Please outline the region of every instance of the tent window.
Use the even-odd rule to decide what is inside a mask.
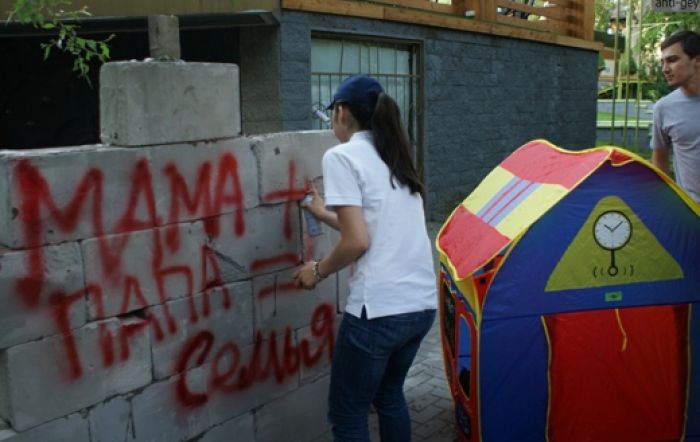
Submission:
[[[471,364],[472,360],[471,355],[471,328],[465,317],[460,318],[459,344],[458,373],[460,385],[464,393],[467,397],[471,397]]]
[[[454,359],[455,351],[455,320],[456,316],[455,307],[455,300],[446,283],[442,283],[443,315],[443,334],[447,340],[449,349],[452,356]]]

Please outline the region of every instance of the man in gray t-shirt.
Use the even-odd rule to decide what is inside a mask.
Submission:
[[[670,173],[669,152],[673,149],[673,167],[677,183],[697,202],[700,203],[700,34],[690,31],[679,31],[661,42],[661,59],[664,75],[669,85],[678,88],[654,104],[653,128],[651,144],[652,151],[652,162],[666,173]]]

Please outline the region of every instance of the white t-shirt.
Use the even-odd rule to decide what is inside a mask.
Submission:
[[[673,167],[676,181],[695,201],[700,203],[700,95],[687,96],[678,88],[659,100],[654,106],[653,128],[651,144],[651,149],[673,149]]]
[[[422,199],[418,193],[411,195],[408,186],[401,186],[394,178],[395,188],[390,185],[390,171],[373,146],[371,132],[363,131],[354,134],[349,141],[331,148],[323,155],[323,167],[325,203],[331,209],[335,206],[361,206],[370,243],[368,249],[357,261],[354,275],[350,278],[350,294],[347,301],[346,312],[360,318],[363,306],[369,319],[436,308],[437,301],[435,276],[430,241],[427,234]]]

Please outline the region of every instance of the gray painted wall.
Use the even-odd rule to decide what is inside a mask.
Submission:
[[[311,127],[310,68],[310,44],[312,32],[335,32],[345,34],[412,40],[422,44],[424,73],[424,173],[428,191],[426,199],[428,218],[440,221],[462,200],[467,196],[488,172],[511,152],[529,140],[542,137],[564,148],[581,149],[594,146],[596,133],[597,52],[499,37],[420,26],[349,17],[284,11],[279,29],[264,28],[267,33],[279,32],[279,52],[269,52],[269,65],[260,59],[256,65],[241,51],[242,90],[246,90],[246,72],[278,69],[281,121],[280,131],[304,130]],[[243,132],[253,126],[244,113]]]

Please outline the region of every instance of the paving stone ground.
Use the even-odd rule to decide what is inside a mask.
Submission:
[[[457,442],[455,427],[454,404],[446,381],[442,351],[439,323],[437,318],[431,330],[423,341],[405,382],[404,389],[412,421],[412,442]],[[370,415],[370,434],[373,442],[379,442],[378,421],[376,415],[373,411]],[[441,225],[436,223],[428,223],[428,230],[432,241]],[[313,442],[333,441],[330,432]]]
[[[412,425],[412,437],[414,442],[456,442],[455,431],[454,404],[446,381],[443,360],[439,325],[437,321],[423,341],[415,361],[409,372],[405,385],[405,392],[411,415]],[[372,440],[379,441],[378,437]]]

